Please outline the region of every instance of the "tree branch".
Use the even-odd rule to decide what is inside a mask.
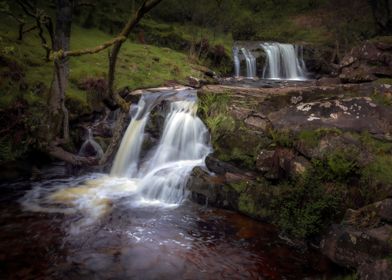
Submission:
[[[129,112],[129,104],[113,89],[114,85],[115,77],[115,72],[118,55],[124,41],[119,41],[115,43],[113,48],[110,54],[109,64],[108,83],[108,94],[121,108],[125,112]],[[130,19],[121,32],[119,36],[128,37],[133,28],[137,25],[144,15],[161,2],[163,0],[150,0],[152,1],[145,0],[137,11],[134,17]]]
[[[51,156],[71,164],[77,166],[85,165],[89,166],[93,166],[98,164],[99,163],[99,159],[95,157],[81,157],[74,154],[66,151],[62,148],[58,146],[53,145],[53,146],[48,147],[48,152]]]

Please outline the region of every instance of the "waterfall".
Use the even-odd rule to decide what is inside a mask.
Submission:
[[[155,207],[177,207],[187,198],[186,183],[194,167],[203,166],[206,156],[211,152],[208,129],[197,116],[197,97],[196,90],[185,88],[163,88],[143,91],[138,104],[131,107],[130,112],[131,121],[124,135],[113,165],[110,175],[102,174],[88,174],[78,178],[74,177],[60,181],[50,181],[33,186],[20,201],[25,210],[37,212],[72,214],[80,213],[83,217],[72,224],[70,230],[71,234],[78,234],[93,224],[112,209],[116,202],[123,206],[142,207],[153,205]],[[152,111],[158,104],[163,105],[159,108],[164,112],[165,120],[160,138],[156,145],[146,153],[141,153],[146,128]],[[91,130],[87,141],[92,141],[92,135]]]
[[[246,61],[247,71],[247,78],[255,78],[256,76],[256,60],[252,53],[247,49],[243,48],[241,48],[241,50],[244,56]]]
[[[270,43],[262,43],[261,46],[265,52],[267,56],[267,60],[263,72],[263,78],[268,79],[300,80],[306,80],[306,67],[303,58],[303,51],[302,47],[295,46],[290,44]]]
[[[169,109],[166,118],[162,135],[158,145],[153,150],[149,152],[143,163],[140,163],[140,153],[144,136],[144,130],[148,121],[151,110],[158,102],[158,98],[151,98],[147,100],[144,95],[137,106],[136,112],[124,136],[114,162],[111,173],[112,176],[119,177],[138,178],[140,191],[143,197],[148,200],[158,200],[167,203],[179,203],[186,197],[185,190],[185,186],[188,176],[194,167],[199,165],[203,165],[204,159],[211,151],[209,145],[208,130],[196,114],[197,109],[196,96],[196,91],[192,90],[187,90],[184,97],[179,97],[169,102]]]
[[[185,186],[188,176],[194,167],[199,165],[203,165],[204,159],[211,151],[208,145],[208,130],[196,114],[197,108],[195,100],[187,100],[174,102],[170,104],[170,109],[165,122],[163,133],[158,146],[147,163],[146,168],[141,174],[143,177],[140,184],[144,197],[172,203],[180,203],[186,197]]]
[[[237,79],[240,75],[240,66],[239,51],[238,47],[234,47],[233,50],[233,56],[234,64],[235,76]]]
[[[138,166],[138,161],[144,137],[144,130],[147,123],[151,108],[153,107],[154,102],[154,98],[147,99],[145,95],[143,95],[140,100],[137,106],[131,106],[130,113],[133,117],[126,131],[115,158],[111,171],[111,176],[120,177],[132,177],[136,175]]]
[[[100,145],[95,141],[91,128],[88,128],[87,131],[87,137],[85,141],[82,145],[79,151],[79,155],[82,156],[94,156],[98,158],[100,158],[102,157],[104,153]]]

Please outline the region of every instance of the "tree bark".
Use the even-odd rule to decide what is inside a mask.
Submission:
[[[49,96],[48,104],[49,110],[49,142],[61,135],[64,142],[68,142],[69,138],[69,132],[68,111],[65,106],[65,94],[68,82],[69,69],[67,57],[62,57],[60,58],[56,58],[54,62],[54,75]],[[72,18],[72,0],[56,0],[56,22],[54,44],[54,50],[56,51],[63,50],[68,51],[70,46],[70,41]]]
[[[392,0],[368,0],[373,12],[373,16],[378,29],[379,34],[382,35],[391,35],[392,33]]]
[[[121,112],[116,122],[115,129],[111,142],[109,146],[106,150],[105,153],[101,159],[99,163],[102,166],[106,164],[110,161],[113,160],[114,155],[118,149],[119,146],[124,132],[128,124],[128,113],[122,112]]]

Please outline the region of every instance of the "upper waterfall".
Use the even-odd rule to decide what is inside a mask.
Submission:
[[[249,50],[245,48],[241,48],[241,50],[245,58],[246,64],[247,74],[247,78],[254,78],[257,76],[256,72],[256,59],[250,50]]]
[[[295,46],[291,44],[271,43],[262,43],[261,46],[265,52],[267,57],[263,72],[263,78],[268,79],[296,80],[306,80],[306,67],[303,58],[303,49],[299,46]]]

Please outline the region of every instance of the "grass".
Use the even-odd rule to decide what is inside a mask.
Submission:
[[[127,40],[123,46],[119,56],[115,84],[116,88],[127,87],[131,89],[159,86],[170,80],[184,81],[187,76],[196,76],[200,74],[192,69],[192,65],[185,54],[170,49],[133,43]],[[0,55],[7,57],[18,64],[25,74],[24,82],[28,84],[30,89],[43,82],[47,89],[52,79],[52,62],[44,62],[44,51],[40,45],[39,37],[34,33],[27,34],[23,42],[19,42],[15,39],[17,35],[17,25],[10,25],[6,19],[1,19],[0,24]],[[97,54],[84,56],[70,59],[70,82],[67,91],[67,99],[73,99],[73,103],[79,104],[83,107],[87,107],[86,93],[78,89],[78,84],[85,79],[91,77],[105,77],[108,67],[108,53],[104,51]],[[93,47],[112,38],[110,35],[96,29],[84,29],[74,24],[72,31],[71,50]],[[21,94],[16,94],[17,84],[10,81],[11,86],[4,82],[0,84],[2,92],[0,99],[0,106],[4,108],[11,105]],[[36,96],[31,89],[22,94],[24,99],[28,101],[45,103],[46,96]]]

